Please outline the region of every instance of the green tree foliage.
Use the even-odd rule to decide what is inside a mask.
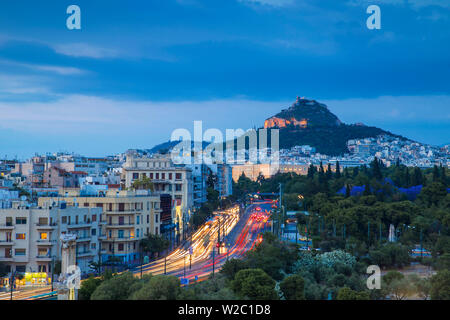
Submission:
[[[288,276],[280,283],[280,288],[284,296],[287,300],[303,300],[305,299],[304,292],[304,279],[299,275],[294,275],[296,274]]]
[[[431,278],[431,288],[430,293],[432,301],[433,300],[450,300],[450,270],[441,270],[435,275]]]
[[[411,250],[406,246],[400,244],[390,243],[385,245],[384,245],[378,249],[370,250],[369,255],[373,264],[379,265],[381,267],[401,267],[405,266],[409,264],[411,259],[410,254]]]
[[[147,281],[136,291],[132,293],[129,297],[129,299],[134,300],[176,300],[180,294],[181,290],[180,285],[180,281],[177,277],[173,276],[157,275],[153,276]]]
[[[170,243],[167,239],[160,235],[150,234],[145,238],[141,240],[140,241],[140,246],[142,250],[142,252],[148,253],[152,256],[165,250],[169,247]]]
[[[370,295],[366,292],[361,292],[355,291],[347,287],[342,287],[344,288],[339,289],[337,296],[337,300],[370,300]]]
[[[154,187],[153,183],[151,179],[145,176],[140,179],[133,181],[132,186],[133,189],[140,190],[149,190],[154,191]]]
[[[91,300],[127,300],[131,293],[135,291],[137,286],[139,286],[139,279],[134,277],[131,272],[127,272],[122,274],[115,276],[108,280],[103,281],[95,290],[91,295]]]
[[[252,300],[277,300],[278,296],[275,290],[275,286],[276,282],[266,273],[261,269],[245,269],[240,271],[236,274],[235,278],[232,282],[232,287],[234,292],[239,296],[243,298],[248,298]]]
[[[90,300],[93,293],[100,285],[103,281],[101,278],[97,278],[91,277],[82,282],[80,288],[78,292],[78,299],[81,300]]]

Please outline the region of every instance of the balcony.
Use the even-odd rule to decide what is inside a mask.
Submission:
[[[112,224],[107,224],[107,227],[110,228],[134,228],[135,224],[133,223],[122,223],[124,224],[116,223],[110,223]]]
[[[14,225],[11,224],[13,223],[8,223],[4,224],[0,224],[0,230],[10,230],[14,229]]]
[[[89,228],[93,225],[89,222],[78,222],[80,223],[67,224],[67,228],[69,229],[84,228]]]
[[[103,240],[107,239],[107,238],[106,234],[101,234],[103,235],[99,235],[98,238],[99,240]]]
[[[95,255],[94,254],[92,251],[88,250],[88,251],[77,252],[76,254],[77,258],[91,256]]]
[[[143,210],[137,210],[133,209],[131,210],[125,210],[121,211],[117,210],[113,210],[109,211],[110,210],[105,211],[104,214],[112,214],[116,215],[117,214],[119,215],[124,214],[122,215],[133,214],[139,213]]]
[[[0,256],[0,261],[3,262],[11,262],[13,261],[13,257],[11,256]]]
[[[40,230],[51,230],[55,228],[56,228],[57,224],[56,223],[48,224],[42,224],[36,223],[36,228]]]
[[[56,244],[56,241],[47,239],[38,239],[37,241],[37,245],[42,246],[52,246],[55,242]]]
[[[52,259],[50,255],[46,254],[47,255],[37,255],[36,258],[37,261],[51,261]]]
[[[91,241],[91,237],[89,236],[83,236],[78,238],[77,237],[76,242],[86,242]]]
[[[0,246],[9,246],[14,245],[14,242],[11,240],[0,240]]]

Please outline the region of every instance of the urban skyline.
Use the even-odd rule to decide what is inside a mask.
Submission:
[[[369,30],[365,27],[368,1],[324,1],[319,4],[308,1],[220,1],[214,2],[169,0],[163,4],[150,1],[140,6],[125,6],[118,1],[98,2],[79,1],[82,17],[81,30],[68,30],[65,25],[67,16],[65,4],[16,2],[2,4],[0,15],[0,111],[3,117],[0,127],[2,155],[23,158],[39,153],[66,150],[93,156],[99,156],[121,152],[129,148],[148,148],[168,140],[173,129],[191,127],[194,120],[202,120],[208,128],[250,128],[261,125],[266,118],[288,105],[298,95],[324,102],[346,123],[360,122],[382,128],[420,142],[436,145],[449,143],[449,44],[441,39],[448,37],[450,8],[445,1],[378,1],[382,11],[382,26],[380,30]],[[23,6],[34,15],[23,13]],[[243,117],[234,117],[238,111]]]

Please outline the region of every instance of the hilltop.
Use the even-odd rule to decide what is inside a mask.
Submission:
[[[354,124],[345,124],[334,114],[333,114],[325,104],[316,101],[298,97],[294,103],[288,108],[265,120],[264,128],[280,128],[280,149],[288,149],[297,145],[309,145],[315,147],[317,152],[328,155],[340,155],[348,152],[347,145],[347,141],[351,139],[357,139],[375,137],[379,135],[387,135],[403,139],[407,139],[400,136],[376,127],[363,125],[362,123]]]

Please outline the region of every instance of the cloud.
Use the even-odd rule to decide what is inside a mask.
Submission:
[[[262,5],[270,6],[275,7],[284,7],[292,5],[295,3],[295,0],[237,0],[240,2],[254,3]]]
[[[166,134],[166,140],[170,138],[171,130],[178,128],[189,128],[195,120],[204,120],[205,126],[219,128],[235,128],[241,124],[246,130],[253,125],[261,126],[266,118],[279,111],[284,102],[269,102],[249,100],[244,98],[239,98],[228,100],[190,101],[168,102],[117,100],[101,97],[77,95],[72,95],[50,102],[32,102],[16,103],[0,102],[0,112],[3,116],[0,128],[7,129],[13,129],[28,132],[37,132],[44,131],[52,134],[57,132],[61,134],[74,130],[86,133],[95,133],[99,132],[123,135],[132,132],[145,133],[152,136],[157,132]],[[235,114],[240,114],[244,116],[236,120]],[[249,117],[254,121],[248,121]],[[118,127],[124,129],[118,131]]]
[[[433,6],[445,8],[450,8],[450,1],[446,0],[350,0],[345,4],[353,6],[358,6],[374,4],[377,5],[395,5],[399,6],[399,5],[403,6],[408,5],[415,9],[421,9],[421,8]]]
[[[113,49],[100,47],[85,43],[67,43],[63,44],[51,45],[55,52],[64,55],[75,57],[84,57],[97,59],[108,58],[117,58],[120,54],[117,49]]]
[[[80,68],[62,66],[46,65],[24,63],[16,61],[4,59],[0,59],[0,63],[5,64],[9,66],[15,66],[22,67],[38,71],[43,71],[50,72],[62,75],[79,75],[87,73],[87,71],[79,69]]]

